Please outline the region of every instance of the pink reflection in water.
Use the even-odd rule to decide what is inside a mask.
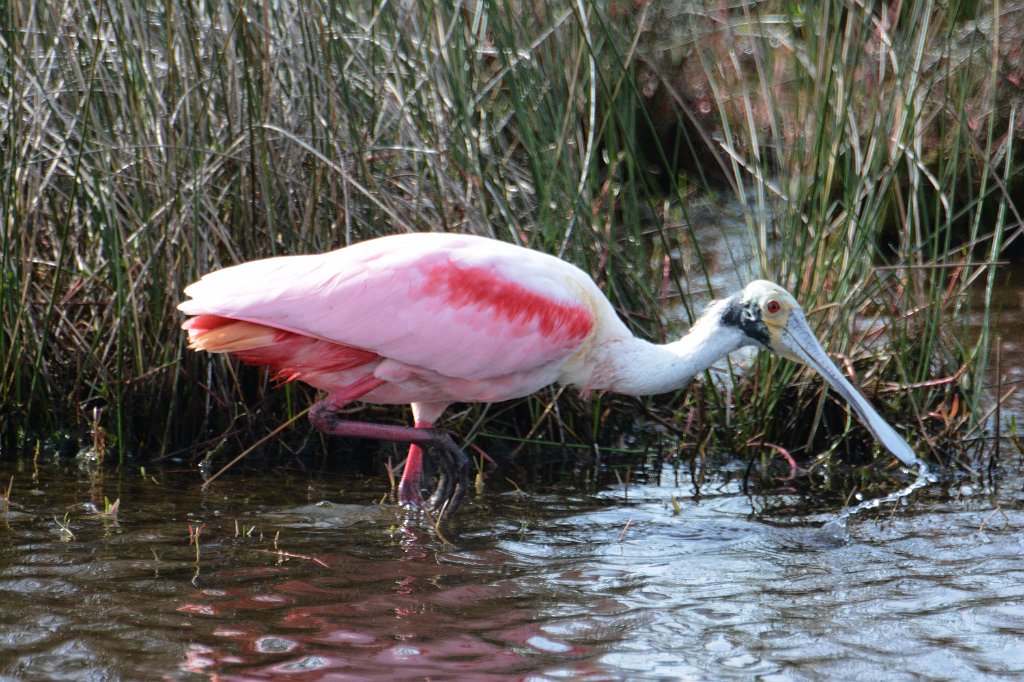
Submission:
[[[412,541],[401,558],[370,559],[336,555],[327,558],[328,567],[307,568],[303,573],[281,569],[275,581],[264,575],[245,586],[197,592],[179,611],[192,616],[192,626],[210,635],[200,639],[215,644],[189,650],[180,668],[220,680],[345,680],[449,678],[488,680],[519,678],[537,669],[538,660],[586,667],[585,659],[598,655],[592,649],[559,639],[541,626],[551,618],[540,613],[547,604],[537,603],[536,589],[527,594],[519,581],[501,575],[501,568],[511,560],[507,554],[491,551],[485,555],[459,554],[480,570],[466,572],[466,567],[438,561],[434,553]]]

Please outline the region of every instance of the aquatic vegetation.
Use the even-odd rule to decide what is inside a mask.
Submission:
[[[82,2],[43,12],[23,0],[6,3],[0,41],[0,230],[0,436],[4,452],[27,451],[41,434],[49,451],[99,442],[110,458],[241,452],[313,400],[300,385],[277,390],[268,376],[185,352],[176,306],[184,286],[210,270],[261,256],[322,251],[383,233],[426,229],[485,233],[559,254],[591,272],[634,330],[655,341],[675,336],[722,285],[721,272],[779,280],[797,292],[816,330],[874,400],[882,397],[926,458],[974,468],[984,440],[963,441],[982,413],[991,331],[986,320],[1000,276],[993,265],[1022,231],[1012,189],[1019,186],[1021,125],[1012,37],[1021,25],[1019,5],[1002,6],[1000,15],[957,16],[944,4],[919,0],[878,7],[830,1],[803,10],[778,3],[709,3],[695,13],[691,3],[447,3],[205,3]],[[634,433],[637,407],[647,412],[681,456],[726,447],[753,460],[773,453],[758,443],[778,443],[798,457],[825,452],[817,463],[870,461],[865,438],[817,384],[793,383],[797,368],[766,359],[722,384],[711,377],[685,393],[641,404],[599,396],[588,402],[552,391],[524,403],[455,414],[459,433],[510,438],[515,442],[555,442],[581,454]],[[295,456],[327,452],[300,420],[269,442]],[[726,211],[743,227],[723,251],[706,248],[716,237],[704,218]],[[529,465],[550,475],[554,462]]]

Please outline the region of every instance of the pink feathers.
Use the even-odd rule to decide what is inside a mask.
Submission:
[[[571,347],[589,334],[594,324],[593,313],[582,305],[550,299],[482,267],[465,267],[450,262],[433,264],[425,273],[424,295],[439,295],[454,308],[472,307],[476,311],[492,314],[494,323],[507,328],[521,325],[534,331],[550,343],[557,345],[565,344]]]
[[[431,503],[436,508],[453,510],[468,487],[466,457],[447,435],[431,427],[450,402],[462,401],[499,401],[528,395],[556,381],[577,382],[591,370],[578,356],[603,338],[629,334],[590,277],[558,258],[494,240],[462,235],[427,233],[383,237],[320,255],[282,257],[251,262],[212,273],[185,289],[190,298],[178,307],[193,317],[183,324],[195,349],[232,354],[247,363],[269,366],[283,380],[298,379],[329,393],[311,412],[312,423],[327,433],[405,441],[412,444],[399,493],[401,503],[421,504],[421,445],[438,449],[441,472]],[[338,408],[355,399],[375,403],[411,403],[417,427],[351,422],[339,418]]]
[[[305,380],[314,385],[320,385],[318,378],[323,375],[338,375],[381,359],[376,353],[262,325],[214,315],[203,315],[188,319],[182,326],[189,331],[190,348],[216,353],[228,352],[248,364],[266,366],[276,371],[276,377],[286,382],[297,379]]]
[[[594,286],[589,277],[564,261],[502,242],[463,235],[428,233],[388,236],[321,255],[293,256],[256,261],[214,272],[185,290],[193,298],[178,307],[195,318],[186,323],[194,346],[215,352],[231,352],[248,362],[297,371],[298,378],[330,391],[352,376],[346,375],[325,383],[314,378],[364,364],[390,384],[365,399],[374,403],[506,399],[526,395],[558,379],[561,365],[579,350],[595,329],[596,314],[583,292]],[[259,329],[244,328],[248,336],[229,345],[196,343],[206,335],[225,334],[216,328],[221,323],[199,322],[211,316],[255,324]],[[278,334],[267,343],[267,329]]]

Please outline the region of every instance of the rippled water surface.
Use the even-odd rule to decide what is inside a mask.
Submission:
[[[1024,680],[1024,472],[1020,454],[1007,442],[995,489],[973,484],[931,485],[902,503],[851,518],[846,532],[828,531],[839,510],[805,516],[799,499],[745,497],[735,483],[705,485],[699,497],[686,482],[612,487],[595,496],[568,491],[523,495],[490,490],[464,507],[440,537],[429,522],[377,504],[387,483],[312,476],[237,475],[220,479],[204,494],[196,470],[96,474],[50,464],[0,462],[0,492],[13,480],[9,506],[0,505],[0,678],[24,680],[445,680],[717,680],[722,679],[807,680]],[[1024,320],[1019,289],[1006,288],[1000,306],[1001,394],[1024,381]],[[1002,419],[1024,415],[1024,399],[1014,394],[1004,406]],[[117,516],[101,514],[105,499],[121,501]]]
[[[698,500],[687,486],[664,484],[613,488],[593,497],[564,492],[525,496],[494,491],[464,508],[440,538],[429,524],[374,503],[379,480],[362,490],[339,492],[350,480],[234,479],[200,494],[194,475],[168,473],[98,478],[51,467],[2,472],[4,482],[14,475],[11,509],[0,515],[0,673],[10,679],[263,679],[296,680],[423,679],[882,679],[1018,679],[1024,672],[1024,476],[1010,463],[997,492],[966,487],[918,492],[908,504],[850,522],[848,538],[838,539],[820,528],[830,513],[809,517],[764,511],[733,484],[707,488]],[[116,520],[95,512],[105,496],[122,500]]]

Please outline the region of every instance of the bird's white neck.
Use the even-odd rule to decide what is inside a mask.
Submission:
[[[751,342],[738,328],[721,324],[721,304],[715,304],[701,316],[687,334],[677,341],[663,345],[655,344],[633,337],[621,338],[610,342],[605,354],[604,369],[589,388],[612,391],[629,395],[652,395],[676,390],[688,383],[693,377],[729,353]]]

